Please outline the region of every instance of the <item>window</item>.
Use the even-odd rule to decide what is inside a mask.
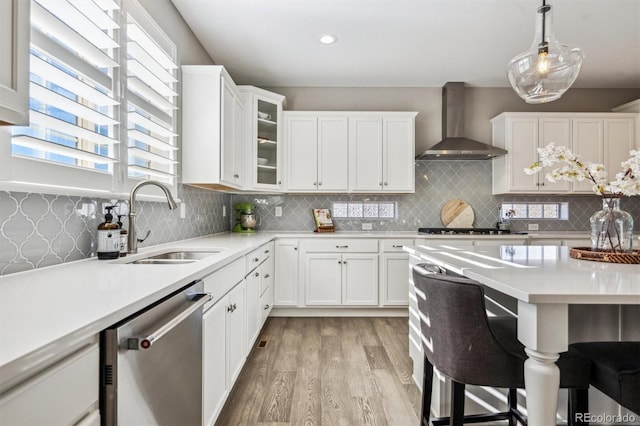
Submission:
[[[347,218],[378,219],[395,219],[397,212],[397,203],[393,202],[366,202],[336,202],[332,203],[334,218]]]
[[[11,181],[19,183],[80,188],[103,192],[127,192],[140,179],[154,178],[175,186],[177,161],[176,152],[177,71],[175,46],[135,0],[33,0],[31,6],[30,92],[30,127],[13,127],[11,139],[11,157],[10,161]]]
[[[510,203],[501,203],[502,215],[504,217],[508,217],[507,212],[512,212],[510,216],[511,219],[545,219],[568,220],[568,202],[558,202],[554,203],[550,202],[534,202],[530,203],[518,202],[514,202]]]

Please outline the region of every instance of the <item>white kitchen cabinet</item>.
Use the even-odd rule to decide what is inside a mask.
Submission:
[[[581,157],[585,161],[604,164],[611,180],[615,178],[615,174],[620,171],[620,163],[629,157],[629,152],[635,145],[635,124],[638,114],[628,113],[503,113],[491,120],[493,128],[493,144],[508,150],[507,155],[492,159],[492,194],[515,193],[593,193],[591,181],[576,182],[560,181],[553,183],[546,180],[544,176],[551,168],[532,175],[525,174],[523,170],[538,160],[537,148],[545,146],[552,142],[557,146],[566,146]]]
[[[385,112],[359,116],[353,115],[349,117],[349,190],[353,192],[414,192],[414,171],[415,139],[414,130],[416,113],[393,113]]]
[[[369,306],[378,304],[378,241],[371,239],[345,240],[331,239],[322,241],[303,240],[301,263],[303,267],[303,278],[305,293],[305,304],[309,306]]]
[[[203,420],[205,425],[213,425],[224,404],[231,386],[227,381],[227,336],[226,329],[227,307],[230,305],[226,297],[216,303],[204,313],[203,318]]]
[[[298,270],[298,239],[278,239],[275,243],[275,260],[274,305],[280,307],[298,306]]]
[[[246,346],[246,328],[245,319],[246,311],[245,292],[246,286],[245,277],[247,260],[243,257],[204,278],[204,290],[212,295],[212,301],[207,303],[204,308],[203,321],[203,417],[205,425],[212,425],[220,412],[238,374],[244,362],[247,351]],[[259,306],[255,305],[255,310],[259,315]]]
[[[246,283],[246,325],[247,349],[249,352],[259,333],[261,325],[261,309],[260,305],[261,301],[260,284],[261,279],[259,269],[259,267],[250,272],[245,279]]]
[[[0,423],[8,425],[15,425],[74,424],[95,419],[99,401],[99,380],[100,376],[99,357],[99,348],[97,342],[75,352],[37,375],[0,396]],[[97,418],[99,423],[99,414]]]
[[[531,175],[526,174],[523,170],[539,160],[537,149],[543,147],[552,142],[557,146],[571,146],[571,119],[565,115],[556,115],[540,117],[540,114],[507,113],[502,114],[491,120],[493,128],[493,145],[506,149],[508,154],[492,159],[493,171],[492,175],[493,193],[535,193],[540,192],[563,193],[570,190],[570,183],[566,181],[561,181],[554,183],[548,182],[544,177],[544,172]]]
[[[409,302],[409,254],[403,251],[402,246],[413,246],[413,240],[409,239],[386,239],[380,241],[380,306],[407,306]]]
[[[18,0],[0,0],[0,44],[0,125],[29,125],[29,84],[30,30],[30,1]]]
[[[348,118],[343,115],[322,114],[314,112],[285,112],[287,164],[287,174],[286,187],[288,192],[327,192],[348,191]]]
[[[282,110],[285,97],[253,86],[238,86],[245,97],[246,137],[247,170],[245,174],[250,181],[246,182],[248,189],[278,191],[282,189],[284,148],[282,122]]]
[[[231,78],[222,66],[203,66],[187,65],[182,67],[182,92],[183,96],[182,115],[182,183],[214,189],[223,188],[243,189],[245,185],[245,135],[244,98]]]
[[[243,281],[229,292],[228,298],[226,327],[227,345],[227,379],[230,384],[234,383],[238,376],[244,363],[246,352],[245,347],[246,343],[245,330],[245,282]]]

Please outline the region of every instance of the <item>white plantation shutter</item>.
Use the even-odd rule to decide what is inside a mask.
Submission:
[[[177,138],[176,129],[178,77],[176,46],[156,24],[136,0],[31,0],[30,125],[11,129],[11,156],[9,160],[0,159],[0,166],[11,170],[9,183],[86,189],[101,192],[127,192],[138,180],[152,178],[174,186],[177,181]]]
[[[101,1],[100,5],[92,0],[35,0],[31,6],[30,102],[30,127],[13,127],[12,150],[18,173],[24,167],[23,176],[16,176],[20,180],[29,181],[46,178],[45,183],[66,185],[77,183],[80,178],[88,187],[112,189],[114,164],[118,163],[118,148],[119,103],[114,89],[118,64],[116,57],[119,46],[115,36],[119,27],[112,15],[119,7],[112,1]],[[45,172],[51,168],[35,169],[32,162],[21,163],[21,160],[36,160],[68,166],[53,175]]]
[[[127,75],[126,79],[128,159],[128,176],[134,178],[150,178],[170,184],[175,184],[177,163],[176,126],[178,67],[176,63],[175,46],[139,7],[129,7],[126,14],[126,32],[127,36],[126,47],[127,56],[126,63]]]

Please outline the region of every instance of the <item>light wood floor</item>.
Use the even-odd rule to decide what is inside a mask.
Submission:
[[[408,354],[408,318],[330,318],[269,318],[266,323],[217,421],[216,425],[374,425],[411,426],[419,424],[420,394],[411,377],[412,366]],[[260,341],[267,341],[265,348],[258,348]]]

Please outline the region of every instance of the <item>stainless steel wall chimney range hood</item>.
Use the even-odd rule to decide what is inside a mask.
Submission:
[[[506,154],[506,150],[464,137],[464,130],[465,90],[463,82],[447,82],[442,90],[442,135],[444,139],[415,157],[419,160],[483,160]]]

